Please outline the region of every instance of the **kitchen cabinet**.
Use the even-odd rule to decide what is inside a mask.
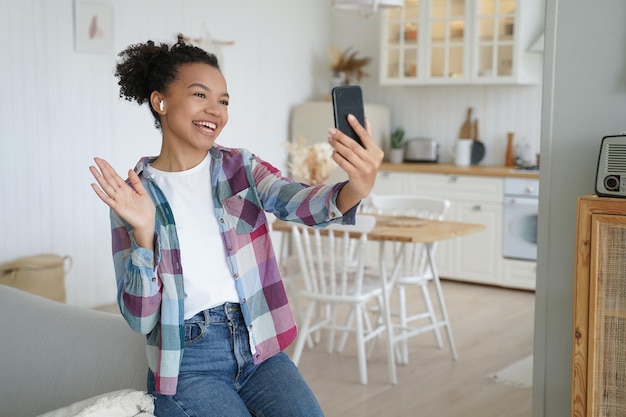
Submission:
[[[572,331],[573,350],[572,363],[572,387],[571,404],[572,416],[624,416],[626,409],[626,298],[626,204],[626,199],[602,198],[595,196],[583,196],[578,198],[575,267],[574,304],[574,325]]]
[[[373,192],[379,194],[405,193],[444,197],[451,201],[451,206],[446,219],[484,224],[485,230],[462,238],[439,242],[436,255],[437,266],[442,277],[496,285],[502,285],[502,216],[503,178],[462,175],[424,174],[380,171]]]
[[[542,74],[542,55],[531,50],[533,45],[543,32],[543,16],[544,0],[405,0],[404,7],[384,10],[381,14],[380,67],[379,82],[384,85],[459,84],[521,84],[540,83]]]
[[[473,201],[460,201],[452,199],[453,209],[452,213],[454,220],[465,222],[482,224],[487,227],[484,231],[459,239],[455,239],[448,242],[439,255],[441,258],[448,259],[449,263],[446,267],[447,274],[442,271],[442,276],[448,276],[466,281],[496,285],[501,285],[502,269],[502,247],[501,243],[502,229],[502,203],[486,203],[478,201],[474,197]]]
[[[385,171],[380,171],[377,176],[373,191],[374,194],[389,195],[394,194],[404,194],[408,192],[411,180],[414,176],[414,174],[408,173]]]

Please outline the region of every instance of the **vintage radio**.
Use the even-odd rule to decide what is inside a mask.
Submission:
[[[606,136],[602,138],[601,146],[598,161],[595,186],[595,191],[598,196],[615,197],[626,197],[626,132],[622,132],[621,134],[612,136]]]

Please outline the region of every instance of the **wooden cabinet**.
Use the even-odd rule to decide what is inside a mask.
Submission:
[[[604,198],[593,196],[583,196],[578,199],[578,209],[575,266],[572,383],[572,417],[626,416],[626,199]]]
[[[441,277],[498,285],[502,284],[502,220],[503,178],[459,175],[423,174],[380,171],[373,193],[382,194],[406,193],[444,197],[451,201],[451,206],[446,219],[483,224],[487,226],[485,230],[462,238],[439,242],[436,255],[437,264]]]
[[[381,49],[380,84],[385,85],[452,84],[481,84],[540,83],[542,74],[542,58],[540,53],[533,52],[530,48],[543,31],[543,14],[544,0],[405,0],[405,7],[389,9],[381,13]]]

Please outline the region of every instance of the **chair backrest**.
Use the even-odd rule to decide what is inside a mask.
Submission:
[[[427,196],[409,195],[369,195],[369,201],[372,211],[379,214],[400,215],[414,216],[427,219],[442,220],[445,216],[450,207],[450,201],[444,198]]]
[[[369,211],[374,213],[401,216],[415,216],[423,219],[438,220],[443,220],[450,207],[450,201],[444,198],[427,196],[411,195],[370,195],[368,200],[369,204]],[[403,261],[402,268],[400,274],[406,276],[432,276],[427,260],[426,249],[423,244],[415,244],[405,246],[405,255]],[[436,248],[436,244],[433,244],[431,253],[434,255]]]
[[[375,226],[377,220],[372,216],[358,214],[356,218],[356,225],[344,225],[334,224],[326,227],[327,235],[323,236],[320,230],[297,224],[292,225],[292,236],[305,286],[305,292],[322,296],[335,297],[345,297],[361,294],[363,287],[363,281],[367,235]]]

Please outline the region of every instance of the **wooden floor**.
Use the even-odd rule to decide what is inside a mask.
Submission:
[[[389,383],[384,338],[379,339],[368,362],[369,383],[365,387],[359,383],[356,351],[350,343],[343,353],[327,354],[325,344],[318,345],[312,350],[305,348],[299,365],[302,373],[317,397],[327,417],[359,416],[364,417],[424,416],[433,417],[526,417],[532,416],[531,389],[499,384],[488,378],[489,375],[531,354],[533,345],[534,309],[534,293],[530,292],[445,281],[443,286],[459,358],[454,362],[448,349],[438,350],[432,332],[418,336],[410,340],[410,361],[408,365],[398,367],[399,384],[394,386]]]
[[[520,388],[494,382],[487,376],[531,354],[533,346],[534,310],[534,293],[530,292],[444,281],[443,288],[459,357],[455,362],[448,348],[438,349],[432,332],[420,335],[410,340],[410,361],[408,365],[397,367],[399,383],[396,387],[389,383],[384,339],[380,339],[372,356],[368,361],[368,386],[359,383],[356,349],[348,347],[343,353],[327,353],[325,344],[318,345],[312,350],[305,348],[299,367],[318,399],[327,417],[359,416],[364,417],[424,416],[435,417],[526,417],[532,416],[531,388]]]

